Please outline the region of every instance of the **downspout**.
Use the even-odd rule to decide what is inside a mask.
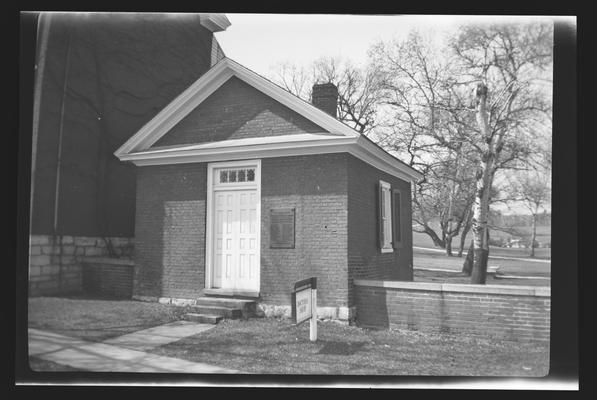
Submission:
[[[65,101],[66,95],[68,74],[70,66],[71,38],[71,34],[69,30],[68,34],[67,45],[67,51],[65,59],[65,64],[64,79],[62,92],[60,116],[58,146],[56,170],[55,192],[54,207],[53,233],[54,243],[55,246],[57,236],[59,236],[59,291],[63,285],[62,256],[63,254],[62,243],[62,235],[58,235],[58,218],[59,198],[60,178],[62,159],[62,147],[63,135],[64,121]]]

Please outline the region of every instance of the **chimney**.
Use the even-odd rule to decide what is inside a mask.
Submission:
[[[337,114],[338,88],[332,83],[325,83],[323,84],[314,84],[312,91],[312,104],[325,112],[336,118]]]

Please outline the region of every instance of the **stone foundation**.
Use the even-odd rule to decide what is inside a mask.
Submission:
[[[317,307],[318,320],[332,320],[342,322],[353,322],[356,316],[356,307]],[[291,318],[291,306],[268,304],[257,302],[256,313],[256,317],[281,318]],[[161,297],[141,296],[133,295],[133,300],[149,302],[158,302],[165,305],[186,306],[192,306],[196,304],[196,299]]]
[[[82,265],[87,261],[93,260],[99,257],[116,257],[126,259],[131,259],[134,249],[134,238],[114,237],[104,239],[99,237],[60,236],[44,235],[30,235],[29,266],[29,296],[36,296],[75,293],[82,291]],[[112,246],[114,255],[110,254],[108,243]]]
[[[317,307],[318,320],[335,320],[339,321],[350,322],[354,320],[356,315],[356,307]],[[291,306],[285,306],[261,303],[257,303],[257,315],[265,317],[278,317],[291,318]]]

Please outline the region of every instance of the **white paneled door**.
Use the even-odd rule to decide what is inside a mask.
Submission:
[[[213,196],[214,201],[213,216],[213,268],[212,287],[217,288],[243,290],[259,290],[259,253],[258,244],[259,226],[257,218],[258,194],[256,188],[247,190],[215,190]]]

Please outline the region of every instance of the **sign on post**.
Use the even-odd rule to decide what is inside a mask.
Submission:
[[[316,278],[312,277],[295,283],[294,288],[291,294],[292,300],[291,309],[292,307],[292,318],[295,324],[299,324],[307,320],[310,320],[310,341],[317,341],[317,289]]]

